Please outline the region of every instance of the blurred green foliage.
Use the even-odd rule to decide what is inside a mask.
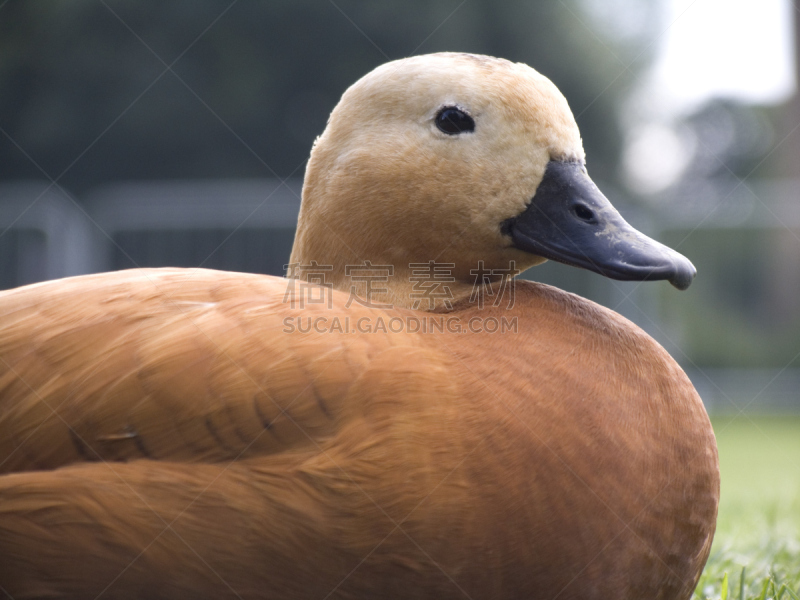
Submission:
[[[712,228],[702,230],[680,229],[667,232],[661,237],[663,241],[691,257],[699,274],[689,293],[682,297],[680,303],[670,302],[664,289],[663,318],[666,326],[681,332],[681,348],[694,364],[712,367],[742,367],[771,368],[797,367],[800,362],[800,314],[796,292],[798,276],[780,257],[789,258],[800,250],[800,237],[791,229],[740,228]]]

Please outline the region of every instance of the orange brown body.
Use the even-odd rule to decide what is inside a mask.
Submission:
[[[517,318],[517,333],[287,333],[284,319],[317,315],[377,319],[420,314],[406,309],[343,308],[349,295],[333,290],[333,304],[292,308],[285,300],[287,279],[199,270],[136,270],[35,285],[0,294],[0,586],[14,598],[383,598],[677,599],[690,597],[711,546],[719,491],[716,446],[706,413],[687,377],[661,347],[627,320],[586,300],[543,285],[518,281],[513,309],[457,305],[452,315],[466,322],[473,316]]]

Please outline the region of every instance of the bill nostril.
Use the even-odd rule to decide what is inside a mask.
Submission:
[[[584,205],[580,204],[577,204],[572,207],[572,212],[580,219],[588,223],[595,221],[595,215],[593,211]]]

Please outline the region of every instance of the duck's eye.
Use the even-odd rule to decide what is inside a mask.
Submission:
[[[437,128],[441,131],[447,134],[454,135],[465,132],[473,132],[475,128],[475,123],[472,118],[460,109],[453,107],[444,107],[438,114],[435,120]]]

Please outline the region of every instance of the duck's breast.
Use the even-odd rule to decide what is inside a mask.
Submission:
[[[450,333],[430,339],[452,358],[462,389],[471,398],[462,424],[481,445],[463,459],[476,518],[472,534],[483,539],[488,567],[476,579],[503,572],[504,582],[518,581],[521,591],[535,588],[563,598],[689,598],[709,552],[714,531],[719,493],[718,460],[714,435],[702,402],[684,372],[658,343],[626,319],[585,299],[539,284],[518,281],[514,308],[471,309],[459,314],[461,323],[477,317],[482,322],[505,319],[508,327],[504,333]]]

